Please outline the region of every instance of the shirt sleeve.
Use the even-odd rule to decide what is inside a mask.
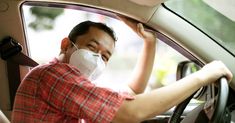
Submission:
[[[57,67],[51,67],[46,70],[41,76],[39,91],[41,96],[44,101],[58,110],[69,116],[80,119],[84,119],[89,122],[94,123],[102,122],[103,123],[110,123],[118,109],[122,105],[123,100],[128,99],[134,99],[131,96],[123,94],[118,93],[108,89],[100,87],[97,87],[86,79],[80,75],[79,71],[68,66],[64,65],[57,65]]]

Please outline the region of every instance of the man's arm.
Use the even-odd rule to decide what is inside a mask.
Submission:
[[[156,34],[155,36],[154,32],[146,31],[141,23],[137,23],[136,21],[123,17],[118,17],[125,23],[135,32],[143,39],[143,47],[141,51],[131,79],[129,84],[128,84],[135,94],[139,94],[143,92],[144,92],[145,89],[148,81],[151,74],[154,62],[156,45],[157,40],[156,39]]]
[[[147,94],[141,94],[137,95],[135,100],[129,101],[124,101],[123,103],[116,114],[113,120],[113,123],[117,123],[121,122],[123,123],[140,122],[148,118],[150,118],[160,114],[166,111],[172,107],[178,104],[184,100],[192,94],[201,87],[210,84],[214,82],[218,79],[223,76],[227,77],[228,81],[231,81],[233,75],[232,74],[225,66],[221,61],[216,61],[209,64],[204,67],[199,71],[188,76],[170,85],[153,91]]]

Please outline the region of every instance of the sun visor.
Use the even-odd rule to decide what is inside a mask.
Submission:
[[[128,0],[130,1],[137,4],[145,6],[151,6],[152,7],[162,3],[166,1],[167,0]]]
[[[211,7],[213,8],[225,16],[231,20],[235,22],[235,0],[202,0]]]

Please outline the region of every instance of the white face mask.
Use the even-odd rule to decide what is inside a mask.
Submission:
[[[102,59],[101,55],[85,49],[78,49],[74,43],[72,41],[72,43],[76,48],[77,50],[73,52],[70,58],[69,64],[70,64],[78,68],[81,73],[91,81],[97,79],[97,78],[102,72],[105,68],[106,65]]]

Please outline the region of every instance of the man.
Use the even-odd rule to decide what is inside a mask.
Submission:
[[[58,58],[48,64],[36,67],[25,77],[17,91],[12,118],[12,122],[70,122],[107,123],[111,122],[116,123],[124,123],[139,122],[151,117],[155,116],[167,110],[177,104],[181,102],[202,86],[210,84],[222,76],[226,76],[230,82],[233,74],[225,67],[223,63],[216,61],[209,64],[204,67],[199,71],[169,86],[158,89],[153,91],[148,94],[141,94],[144,90],[152,69],[156,43],[156,38],[154,34],[145,30],[142,24],[138,24],[125,18],[121,18],[124,22],[132,28],[138,35],[142,37],[144,42],[142,51],[136,68],[135,75],[129,85],[131,93],[136,96],[131,96],[125,93],[118,93],[109,89],[98,87],[91,83],[101,72],[107,63],[113,52],[115,44],[115,37],[111,29],[104,24],[87,21],[79,24],[70,32],[69,36],[63,39],[61,45],[61,52]]]

